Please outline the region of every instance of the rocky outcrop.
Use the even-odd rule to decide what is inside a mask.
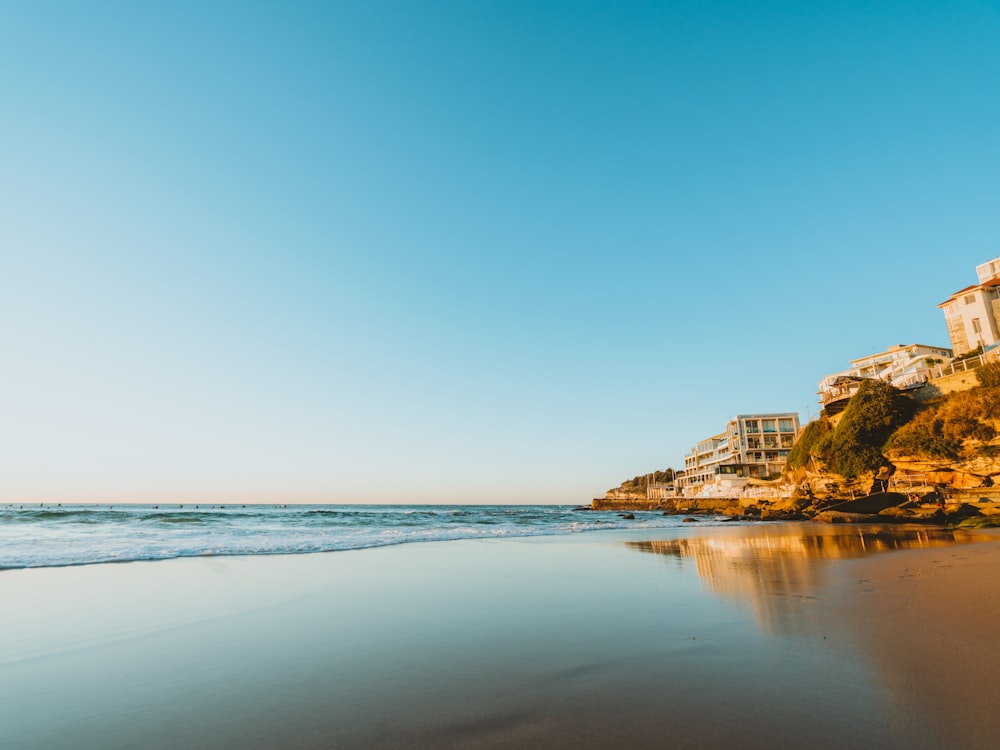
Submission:
[[[755,497],[747,491],[744,497],[716,498],[662,498],[654,500],[619,492],[594,500],[591,507],[595,510],[633,511],[655,511],[686,516],[714,514],[746,519],[775,520],[810,520],[833,523],[926,523],[956,525],[1000,525],[1000,456],[994,458],[981,450],[965,450],[962,458],[950,460],[891,454],[889,464],[874,472],[869,472],[849,479],[823,470],[818,461],[811,461],[808,468],[800,468],[785,474],[784,483],[796,487],[792,497]],[[997,450],[1000,454],[999,436]]]
[[[594,499],[593,510],[634,511],[658,511],[664,514],[685,516],[685,520],[699,516],[728,516],[735,520],[758,520],[762,521],[807,520],[824,523],[913,523],[970,527],[1000,525],[1000,487],[994,493],[996,498],[986,497],[980,492],[954,490],[947,495],[935,491],[920,495],[891,492],[874,493],[850,499],[808,497],[763,499],[755,498],[705,499],[697,500],[678,498],[658,501],[654,508],[648,503],[638,506],[626,506],[622,502],[609,506],[606,498]]]
[[[667,510],[673,507],[671,501],[659,499],[649,499],[644,496],[618,496],[614,497],[595,498],[591,504],[591,510],[626,511],[640,511]]]
[[[995,482],[1000,483],[1000,462],[997,458],[979,455],[974,457],[951,461],[944,459],[932,459],[914,456],[893,455],[891,461],[897,472],[908,474],[923,474],[929,484],[960,489],[968,489],[980,487],[985,484],[991,486]]]
[[[946,495],[978,492],[993,499],[994,493],[1000,500],[1000,460],[983,456],[953,461],[906,456],[891,456],[891,464],[877,473],[868,472],[852,479],[828,472],[798,469],[790,473],[789,480],[795,483],[801,496],[826,500],[845,500],[885,490],[896,492],[909,496],[924,495],[932,491],[939,491]]]
[[[879,492],[864,497],[827,506],[826,511],[831,512],[870,514],[877,514],[890,508],[903,506],[911,502],[908,496],[893,492]]]

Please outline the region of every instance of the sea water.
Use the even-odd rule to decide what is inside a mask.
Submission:
[[[32,505],[0,504],[0,568],[21,568],[164,559],[196,556],[289,554],[348,550],[418,542],[487,538],[563,535],[601,529],[678,527],[683,519],[652,512],[637,513],[634,520],[612,511],[574,511],[572,506],[306,505],[58,505],[54,504]]]

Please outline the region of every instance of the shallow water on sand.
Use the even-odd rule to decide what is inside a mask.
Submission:
[[[644,747],[929,746],[919,717],[897,717],[865,661],[842,634],[830,632],[821,605],[833,586],[825,553],[839,557],[897,545],[889,531],[866,537],[857,528],[781,525],[598,532],[565,537],[435,543],[324,555],[207,559],[3,572],[0,576],[0,725],[6,748],[135,747],[606,747],[627,744]],[[954,541],[920,530],[897,537],[916,546]]]

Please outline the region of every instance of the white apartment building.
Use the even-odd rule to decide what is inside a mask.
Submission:
[[[955,355],[959,356],[980,347],[986,348],[1000,341],[1000,270],[1000,257],[976,267],[979,283],[955,292],[949,299],[938,305],[944,313],[949,336]]]
[[[677,477],[677,486],[682,492],[714,483],[729,485],[736,491],[742,488],[749,478],[765,478],[782,470],[787,460],[788,453],[800,431],[799,415],[795,412],[739,415],[728,422],[725,432],[719,433],[699,442],[684,459],[685,471]]]
[[[919,374],[952,357],[952,349],[916,344],[904,345],[900,344],[889,347],[886,351],[851,361],[851,372],[861,377],[874,378],[890,381],[896,384],[906,380],[910,375]]]
[[[820,401],[829,413],[836,413],[846,405],[846,401],[856,393],[863,379],[878,379],[900,388],[915,386],[926,381],[932,369],[950,360],[953,355],[950,349],[919,344],[901,345],[889,347],[886,351],[853,360],[849,369],[826,376],[819,383]]]

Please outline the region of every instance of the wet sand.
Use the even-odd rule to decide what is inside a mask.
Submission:
[[[897,714],[925,716],[933,740],[941,747],[998,747],[1000,737],[1000,607],[1000,529],[983,532],[992,539],[988,543],[909,551],[853,561],[838,572],[836,595],[830,597],[831,620],[850,633],[871,665],[875,677],[891,700],[891,710]]]
[[[950,545],[919,530],[906,543],[925,547],[855,558],[859,554],[901,545],[889,538],[806,523],[595,533],[571,537],[438,543],[306,556],[199,559],[0,572],[0,730],[5,748],[610,747],[993,747],[998,720],[989,712],[998,659],[992,631],[999,609],[1000,536],[985,543]]]

